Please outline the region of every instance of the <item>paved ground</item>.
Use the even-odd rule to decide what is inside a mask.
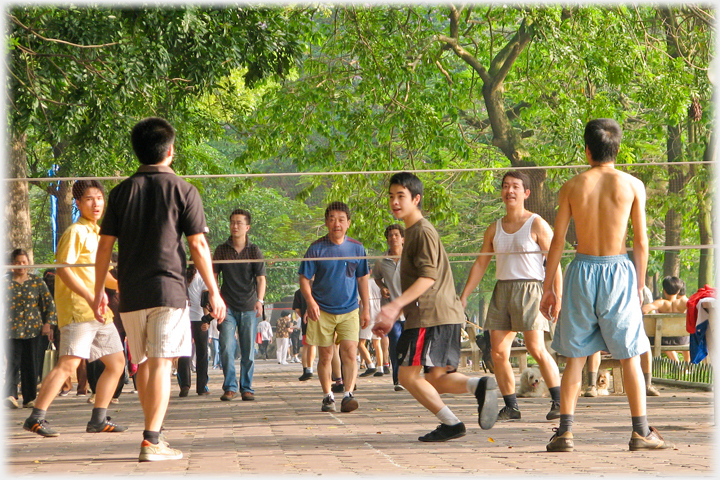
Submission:
[[[6,474],[14,476],[79,475],[266,475],[418,475],[451,476],[459,475],[548,476],[578,475],[611,476],[715,477],[713,393],[659,386],[663,396],[647,398],[650,422],[677,448],[655,452],[629,452],[630,420],[625,396],[579,398],[575,427],[576,451],[572,453],[546,453],[545,446],[558,422],[543,419],[549,407],[549,399],[519,399],[524,418],[520,421],[500,423],[486,432],[477,426],[476,403],[471,395],[446,396],[446,402],[469,428],[466,437],[441,444],[422,444],[416,438],[436,427],[438,422],[406,392],[393,392],[390,376],[360,378],[357,396],[361,407],[353,413],[321,413],[321,391],[316,379],[299,383],[300,365],[282,366],[273,361],[257,361],[255,372],[256,402],[220,402],[222,375],[219,370],[211,371],[209,398],[192,395],[180,399],[176,383],[165,425],[171,445],[185,452],[183,460],[152,463],[137,463],[143,425],[139,401],[127,385],[118,405],[111,405],[109,416],[130,429],[121,434],[87,434],[84,429],[92,408],[82,396],[57,397],[48,414],[51,426],[62,433],[58,438],[43,438],[22,430],[22,423],[29,412],[23,409],[6,411]]]

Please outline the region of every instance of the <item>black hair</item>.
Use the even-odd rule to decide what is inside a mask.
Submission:
[[[344,212],[349,220],[351,219],[351,214],[348,205],[343,202],[338,201],[334,201],[329,203],[325,211],[325,220],[327,220],[329,216],[331,211],[335,211]]]
[[[74,199],[78,201],[82,198],[86,191],[90,188],[95,188],[99,189],[103,196],[105,195],[104,188],[101,182],[95,179],[87,180],[82,179],[75,181],[72,187],[72,194]]]
[[[507,177],[515,178],[521,180],[524,190],[528,190],[530,187],[530,179],[528,175],[520,171],[516,170],[511,170],[506,172],[502,178],[501,185],[502,185]]]
[[[29,256],[25,250],[21,248],[17,248],[12,251],[10,255],[11,263],[15,261],[18,257],[23,255],[27,257],[29,261]]]
[[[681,288],[684,287],[684,282],[680,278],[673,276],[666,276],[663,280],[662,284],[664,292],[669,295],[673,295],[678,294]]]
[[[622,138],[622,130],[617,121],[607,118],[600,118],[589,121],[585,128],[584,137],[585,145],[589,149],[593,161],[600,163],[614,162],[617,156]]]
[[[240,208],[233,210],[229,217],[230,221],[234,215],[241,215],[245,216],[247,224],[251,226],[251,216],[250,212],[244,209]]]
[[[402,238],[403,237],[404,239],[404,234],[405,234],[403,225],[398,224],[392,224],[385,228],[384,235],[387,241],[392,230],[398,230]]]
[[[189,285],[191,283],[197,271],[196,265],[192,264],[188,264],[186,268],[186,281]]]
[[[391,176],[389,182],[389,186],[395,185],[399,185],[409,190],[413,200],[418,195],[422,196],[418,204],[418,208],[422,208],[423,189],[424,190],[422,181],[414,174],[407,172],[399,172]]]
[[[131,134],[131,141],[132,147],[138,159],[142,164],[151,165],[157,164],[164,160],[167,156],[168,151],[175,141],[175,131],[171,124],[165,119],[157,117],[148,117],[137,123],[133,128]]]
[[[291,316],[291,312],[287,310],[283,310],[281,313],[281,317]]]

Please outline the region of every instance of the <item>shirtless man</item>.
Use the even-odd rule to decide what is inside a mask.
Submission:
[[[687,309],[687,304],[688,298],[684,295],[681,296],[680,293],[684,286],[684,282],[677,277],[672,276],[668,276],[663,279],[663,298],[658,299],[651,303],[642,306],[643,314],[655,311],[658,313],[685,313]],[[668,337],[662,339],[663,345],[685,345],[689,343],[689,337],[685,336],[679,337]],[[674,351],[665,352],[669,359],[679,363],[678,353]]]
[[[643,183],[638,179],[615,169],[615,162],[622,136],[620,125],[612,119],[594,119],[586,125],[584,136],[586,158],[591,168],[567,181],[561,189],[553,239],[548,253],[541,311],[549,320],[560,314],[551,348],[568,358],[561,384],[560,425],[546,446],[549,452],[570,452],[575,448],[571,429],[586,357],[600,350],[607,350],[621,362],[632,419],[632,433],[628,448],[632,451],[671,448],[655,428],[649,427],[646,412],[645,385],[638,355],[649,350],[650,345],[643,326],[640,297],[647,269],[648,251],[645,210],[646,195]],[[571,217],[575,222],[577,241],[576,256],[565,272],[562,296],[553,290],[553,282],[562,253]],[[629,219],[633,223],[633,262],[628,257],[625,247]],[[567,301],[560,309],[563,296]]]

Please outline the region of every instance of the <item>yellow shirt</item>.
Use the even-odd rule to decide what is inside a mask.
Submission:
[[[67,228],[58,242],[56,257],[56,264],[94,264],[95,262],[99,239],[100,226],[80,217],[78,221]],[[61,280],[60,276],[56,276],[55,289],[55,299],[59,328],[69,324],[90,321],[95,321],[94,313],[84,298],[74,292]],[[73,271],[85,285],[90,292],[94,292],[95,270],[94,266],[86,266],[82,267],[71,267]],[[112,322],[113,316],[109,309],[105,317],[108,322]]]

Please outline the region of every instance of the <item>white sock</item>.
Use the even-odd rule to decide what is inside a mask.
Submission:
[[[346,397],[350,397],[352,396],[352,392],[346,391],[344,393],[344,398]]]
[[[370,369],[375,368],[375,366],[374,362],[371,362],[367,364],[367,368]]]
[[[312,366],[308,368],[309,373],[315,373],[313,372],[313,368]]]
[[[461,422],[453,413],[448,406],[444,406],[436,415],[436,416],[442,423],[450,426],[459,424]]]
[[[332,399],[333,401],[334,399],[334,394],[331,390],[331,392],[325,395],[325,397],[328,397]]]
[[[478,377],[474,377],[468,379],[466,386],[468,393],[472,394],[474,395],[480,380],[480,378]]]

